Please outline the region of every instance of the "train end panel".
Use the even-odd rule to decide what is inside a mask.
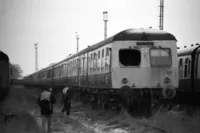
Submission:
[[[112,84],[113,88],[123,88],[123,86],[128,86],[132,89],[142,89],[146,88],[154,90],[158,90],[157,87],[161,90],[164,98],[170,98],[170,99],[174,97],[179,84],[178,75],[177,50],[176,52],[176,41],[172,40],[173,41],[167,41],[118,41],[114,42],[113,46],[112,71]]]

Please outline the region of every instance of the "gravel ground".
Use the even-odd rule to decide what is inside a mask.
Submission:
[[[117,112],[113,111],[96,110],[92,110],[90,107],[79,102],[72,102],[72,107],[70,116],[66,116],[61,113],[62,105],[58,104],[60,99],[57,95],[57,103],[54,109],[54,113],[52,117],[52,133],[169,133],[199,133],[200,129],[200,116],[190,117],[181,112],[172,111],[168,112],[160,112],[156,114],[153,118],[148,119],[142,118],[144,119],[134,118],[132,117],[124,111]],[[19,87],[12,87],[9,95],[1,104],[0,109],[0,113],[4,113],[13,112],[17,117],[10,120],[5,123],[3,115],[0,115],[0,133],[37,133],[41,132],[41,118],[38,105],[36,104],[38,93],[35,89],[27,89],[17,86]]]

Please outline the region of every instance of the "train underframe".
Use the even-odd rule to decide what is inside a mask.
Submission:
[[[146,117],[150,117],[154,115],[161,105],[163,101],[162,90],[162,88],[136,88],[132,89],[126,86],[120,89],[112,89],[107,88],[103,89],[97,88],[83,88],[74,86],[70,86],[69,92],[72,97],[72,99],[78,100],[84,103],[85,104],[90,104],[93,109],[117,110],[125,109],[130,115],[137,117],[146,116]],[[64,87],[62,86],[44,86],[38,85],[34,87],[45,88],[47,88],[52,87],[55,94],[59,92],[61,92]]]
[[[157,89],[159,88],[153,89],[146,88],[142,89],[93,89],[81,88],[83,89],[77,88],[72,88],[70,92],[71,94],[84,103],[88,103],[91,104],[92,108],[95,109],[116,110],[126,109],[128,113],[132,115],[133,116],[144,116],[149,117],[153,115],[157,110],[159,108],[160,102],[162,99],[162,89]]]
[[[168,106],[168,110],[170,110],[174,108],[178,109],[176,110],[181,110],[186,111],[187,114],[192,116],[193,114],[194,116],[195,111],[197,111],[200,107],[200,93],[198,92],[186,92],[178,90],[176,93],[176,95],[169,103],[169,101],[167,102]]]

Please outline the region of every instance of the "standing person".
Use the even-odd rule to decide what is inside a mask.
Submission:
[[[70,96],[68,90],[70,88],[67,87],[63,89],[63,97],[64,105],[62,111],[63,114],[66,110],[66,114],[68,117],[70,113],[71,103]]]
[[[44,127],[44,131],[45,133],[50,131],[51,122],[51,118],[53,111],[53,104],[55,104],[56,100],[54,95],[53,95],[51,91],[52,91],[51,87],[49,90],[46,90],[42,89],[42,93],[41,91],[38,101],[38,105],[39,105],[41,110],[41,114],[43,118],[42,119],[42,127]]]

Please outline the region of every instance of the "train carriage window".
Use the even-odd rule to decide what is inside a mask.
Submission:
[[[101,51],[99,49],[98,54],[97,67],[97,71],[100,72],[100,67],[101,55]]]
[[[55,77],[59,76],[58,75],[58,68],[56,66],[55,71]]]
[[[190,73],[191,69],[190,71],[191,68],[190,67],[191,63],[190,65],[190,60],[191,59],[187,58],[185,60],[185,67],[184,76],[185,78],[189,78],[190,77]]]
[[[82,71],[81,69],[81,74],[84,74],[84,57],[81,57],[82,62],[81,67]]]
[[[77,61],[78,60],[74,59],[74,72],[76,75],[77,65]]]
[[[57,68],[55,68],[54,75],[54,77],[57,77]]]
[[[55,77],[55,66],[53,69],[53,77]],[[49,76],[49,70],[47,76],[48,78]]]
[[[95,67],[96,69],[96,53],[94,53],[93,60],[93,72],[97,71],[96,70]]]
[[[101,65],[100,68],[102,72],[104,68],[104,66],[103,68],[104,64],[104,49],[102,49],[102,56],[101,61]]]
[[[91,59],[89,53],[87,58],[88,62],[89,64]]]
[[[72,73],[73,75],[74,65],[74,61],[72,59]]]
[[[94,54],[93,58],[94,56],[93,60],[95,61],[96,57],[96,53],[94,53]]]
[[[60,64],[59,69],[59,77],[61,77],[62,71],[61,70],[62,68]]]
[[[41,77],[43,80],[44,76],[44,72],[43,71]]]
[[[64,64],[62,64],[61,69],[61,77],[63,77],[64,73]]]
[[[187,78],[188,76],[188,64],[189,58],[186,58],[185,61],[185,66],[184,73],[184,77]]]
[[[98,51],[98,60],[100,57],[100,51]]]
[[[124,66],[136,66],[140,65],[141,59],[141,52],[139,50],[133,49],[121,49],[119,52],[119,59],[120,63]]]
[[[90,63],[90,73],[92,73],[92,66],[93,58],[93,54],[90,54],[91,58]]]
[[[191,62],[189,58],[188,63],[188,77],[190,77],[191,69]]]
[[[84,74],[84,57],[81,58],[82,62],[81,67],[82,71],[81,69],[81,74]]]
[[[75,59],[75,74],[77,74],[77,59]]]
[[[47,70],[47,72],[46,77],[49,78],[49,70]]]
[[[182,78],[183,76],[183,69],[182,71],[183,67],[183,59],[180,59],[179,62],[179,77]]]
[[[73,68],[72,61],[70,61],[70,70],[71,76],[73,73]]]
[[[52,77],[51,76],[51,70],[48,70],[48,78]]]
[[[182,68],[183,66],[183,59],[180,59],[179,62],[179,68]]]
[[[95,54],[95,69],[96,73],[98,71],[97,68],[98,70],[97,66],[98,68],[97,64],[98,60],[98,56],[96,52]]]
[[[84,65],[85,57],[82,57],[82,74],[84,74]]]
[[[106,56],[110,55],[109,54],[109,48],[107,46],[106,51]]]
[[[104,57],[104,49],[102,49],[102,57]]]
[[[78,61],[80,60],[76,59],[75,60],[76,64],[75,62],[76,66],[75,67],[76,71],[75,69],[76,72],[76,76],[78,73],[78,64],[79,62]]]
[[[92,64],[92,72],[96,72],[94,71],[95,61],[95,53],[93,53],[93,57]]]
[[[90,54],[88,54],[87,57],[87,66],[86,67],[88,75],[90,72]]]
[[[71,70],[70,68],[71,74],[74,74],[74,69],[76,68],[75,61],[76,60],[72,60],[71,65]]]
[[[63,67],[63,77],[67,76],[66,75],[66,64],[64,64]]]
[[[77,60],[75,58],[74,60],[74,66],[76,70],[76,68]]]
[[[79,63],[79,59],[76,59],[76,74],[78,74],[78,69]]]
[[[82,69],[81,71],[82,67],[81,69],[82,65],[81,63],[82,63],[81,57],[80,59],[79,62],[80,60],[79,64],[80,68],[79,66],[79,74],[81,74],[81,73]]]
[[[61,67],[59,65],[58,70],[58,77],[60,77],[61,73]]]
[[[170,67],[172,63],[171,54],[171,50],[168,48],[151,48],[150,51],[150,58],[151,66],[154,67]]]
[[[50,77],[52,77],[53,76],[53,72],[50,68]]]
[[[71,77],[71,60],[69,63],[69,73]]]
[[[87,70],[88,62],[88,56],[89,55],[85,54],[84,62],[84,66],[85,74],[87,74]]]

